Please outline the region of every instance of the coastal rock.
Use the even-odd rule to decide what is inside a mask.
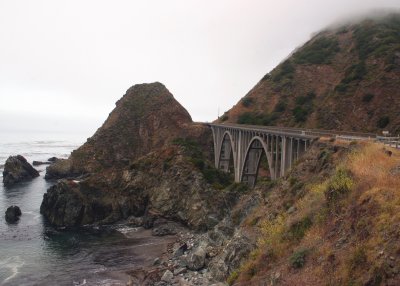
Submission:
[[[54,225],[71,226],[79,225],[82,219],[84,208],[82,201],[82,197],[78,190],[78,185],[72,182],[68,181],[62,181],[56,185],[51,187],[44,195],[42,203],[40,209],[40,213],[46,216],[49,221]]]
[[[123,168],[140,157],[161,148],[169,142],[178,137],[185,137],[194,131],[189,131],[189,126],[193,122],[188,112],[175,100],[173,96],[163,84],[157,82],[148,84],[140,84],[132,86],[121,99],[117,101],[115,109],[111,112],[104,123],[90,139],[78,149],[73,151],[67,160],[57,160],[53,165],[48,167],[46,178],[51,179],[67,178],[76,175],[87,173],[95,173],[110,168],[114,169]]]
[[[172,282],[173,277],[174,277],[173,273],[169,270],[166,270],[161,278],[161,282],[162,281],[169,283]]]
[[[8,207],[5,213],[5,218],[8,223],[14,223],[18,221],[22,213],[19,207],[17,206],[12,206]]]
[[[39,161],[38,161],[33,161],[32,164],[33,166],[48,165],[52,163],[48,161],[45,162]]]
[[[46,173],[45,178],[46,180],[57,179],[72,177],[79,175],[79,174],[74,172],[72,168],[72,163],[70,160],[64,159],[60,159],[55,161],[53,161],[55,162],[46,168]]]
[[[187,267],[189,269],[195,271],[202,269],[205,265],[206,252],[204,247],[203,246],[199,246],[193,250],[188,256],[186,259]]]
[[[221,253],[211,261],[208,267],[212,277],[218,281],[222,281],[226,280],[230,273],[237,269],[255,247],[255,242],[248,238],[246,234],[242,231],[238,231],[231,239],[227,241]]]
[[[52,157],[50,158],[46,161],[54,163],[55,162],[60,159],[56,158],[58,157]]]
[[[5,186],[10,186],[16,183],[26,181],[39,176],[39,172],[30,165],[24,157],[20,155],[15,156],[11,156],[7,159],[4,167],[3,176],[3,182]]]

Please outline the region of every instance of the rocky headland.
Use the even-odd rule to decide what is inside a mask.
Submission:
[[[232,176],[213,168],[212,132],[204,125],[192,122],[190,116],[161,83],[134,85],[124,95],[101,128],[66,160],[58,160],[47,168],[46,178],[59,180],[44,196],[40,211],[52,225],[64,227],[119,223],[151,229],[152,235],[174,237],[168,248],[150,265],[130,271],[129,285],[387,285],[399,285],[400,281],[400,203],[399,187],[400,151],[392,149],[389,153],[382,145],[369,142],[349,142],[321,138],[313,144],[284,177],[274,181],[260,178],[254,189],[233,182]],[[360,131],[376,131],[388,128],[398,132],[398,114],[393,111],[398,105],[398,90],[390,79],[399,78],[399,36],[399,17],[394,15],[377,22],[369,20],[360,24],[322,32],[261,80],[253,90],[218,121],[252,124],[318,127],[322,124],[330,128]],[[368,43],[374,43],[373,50],[365,49]],[[381,118],[380,114],[389,114],[388,118]]]

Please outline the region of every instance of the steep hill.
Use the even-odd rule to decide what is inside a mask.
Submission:
[[[90,139],[79,148],[73,152],[68,160],[60,160],[47,169],[46,179],[61,178],[81,174],[98,172],[108,168],[117,168],[126,166],[140,157],[159,149],[176,138],[189,137],[204,132],[205,128],[194,124],[188,112],[175,100],[173,96],[163,84],[157,82],[149,84],[140,84],[132,86],[121,99],[116,102],[116,106],[104,123]]]
[[[400,14],[391,14],[381,18],[368,19],[356,24],[350,24],[321,31],[300,48],[296,50],[284,61],[273,70],[262,78],[251,91],[217,121],[261,125],[269,125],[331,129],[370,132],[380,132],[387,129],[396,134],[400,133],[400,91],[399,87],[400,79]]]

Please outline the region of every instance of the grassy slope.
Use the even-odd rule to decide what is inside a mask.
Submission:
[[[386,128],[397,134],[400,130],[400,91],[398,87],[400,80],[400,15],[396,14],[379,20],[366,20],[360,23],[323,31],[319,33],[268,74],[239,102],[219,119],[219,122],[232,122],[263,125],[300,126],[316,128],[378,132]]]
[[[400,152],[392,150],[393,154],[389,156],[381,145],[370,143],[345,146],[347,143],[321,144],[314,147],[286,178],[281,180],[272,188],[262,185],[258,187],[266,194],[265,203],[249,216],[242,226],[258,233],[258,247],[237,272],[232,273],[229,282],[236,285],[259,285],[260,281],[271,281],[275,283],[270,285],[382,285],[399,285],[400,281],[400,175]]]

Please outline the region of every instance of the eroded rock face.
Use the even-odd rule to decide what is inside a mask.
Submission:
[[[5,186],[10,186],[16,183],[26,181],[39,176],[39,172],[30,165],[24,157],[20,155],[15,156],[10,156],[7,160],[4,167],[3,176],[3,182]]]
[[[5,213],[5,218],[8,223],[14,223],[18,221],[22,213],[19,207],[17,206],[12,206],[8,207]]]
[[[181,149],[175,146],[167,148],[158,152],[154,152],[142,158],[125,171],[105,174],[101,173],[93,175],[79,183],[63,180],[48,190],[44,197],[40,212],[46,216],[52,224],[59,226],[67,226],[97,223],[101,224],[112,223],[122,219],[126,219],[131,216],[145,216],[140,224],[147,228],[152,227],[156,218],[161,217],[182,223],[192,228],[200,230],[207,230],[215,225],[215,221],[223,217],[237,198],[237,194],[212,189],[203,176],[188,159],[181,154]],[[173,229],[160,229],[160,235],[174,232]],[[169,158],[169,166],[165,166],[164,162]]]
[[[180,222],[196,229],[207,229],[215,225],[225,212],[229,203],[235,199],[233,195],[214,190],[205,180],[204,176],[191,160],[190,154],[184,154],[185,146],[177,144],[176,140],[191,140],[199,143],[202,154],[207,154],[212,147],[212,136],[208,127],[193,123],[187,111],[175,100],[170,92],[160,83],[135,85],[127,91],[103,125],[85,144],[71,154],[68,160],[58,160],[47,168],[46,179],[54,179],[78,177],[82,180],[78,184],[64,181],[49,189],[43,200],[41,212],[52,224],[60,226],[69,226],[96,223],[105,224],[133,216],[144,216],[143,227],[151,227],[157,216]],[[160,229],[160,235],[170,231]]]
[[[109,115],[106,121],[86,143],[72,153],[68,160],[56,160],[54,164],[47,168],[46,179],[52,179],[66,178],[87,173],[96,173],[107,168],[123,168],[140,157],[161,148],[177,137],[185,137],[193,131],[190,127],[192,120],[188,112],[175,100],[173,96],[163,84],[157,83],[135,85],[128,89],[125,95],[116,103],[116,107]]]

